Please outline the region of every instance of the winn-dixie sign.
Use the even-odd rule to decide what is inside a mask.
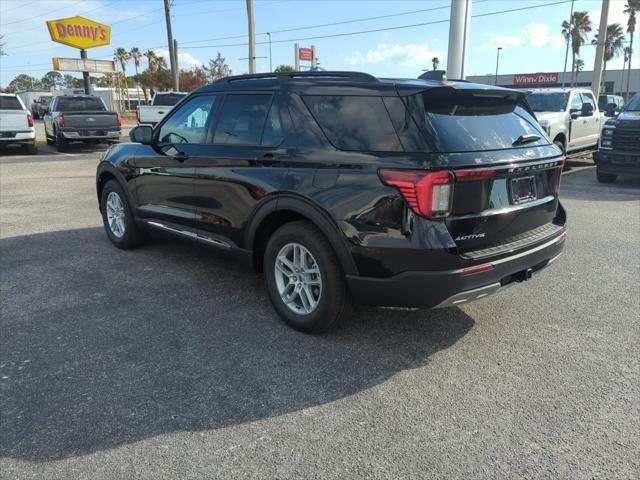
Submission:
[[[558,71],[553,73],[537,73],[515,74],[513,76],[513,86],[527,86],[550,85],[554,85],[559,83],[559,75]]]
[[[110,43],[110,27],[80,16],[77,16],[63,19],[47,21],[46,23],[53,41],[77,48],[84,49],[107,45]]]

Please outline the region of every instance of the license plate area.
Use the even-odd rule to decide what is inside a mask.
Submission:
[[[521,177],[510,179],[509,187],[511,202],[516,205],[526,203],[537,199],[536,181],[534,176],[529,176],[525,177]]]

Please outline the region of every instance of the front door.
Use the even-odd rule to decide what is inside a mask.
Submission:
[[[155,130],[153,143],[139,151],[132,163],[136,170],[135,190],[137,202],[137,214],[140,218],[158,223],[168,227],[179,227],[194,228],[197,207],[194,191],[195,165],[198,159],[207,153],[206,139],[207,131],[216,103],[216,95],[200,95],[191,98],[175,110],[171,111],[170,116]]]
[[[590,104],[593,110],[593,115],[582,117],[585,122],[585,146],[590,147],[597,146],[599,138],[601,121],[600,115],[596,111],[596,105],[595,100],[592,94],[587,92],[581,94],[584,103]]]
[[[580,149],[586,147],[588,143],[588,127],[584,117],[581,116],[582,107],[583,101],[580,94],[575,91],[572,95],[570,102],[570,110],[571,118],[569,142],[567,150],[571,150]]]

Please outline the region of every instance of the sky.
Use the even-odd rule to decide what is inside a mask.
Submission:
[[[379,76],[416,77],[425,69],[431,69],[431,60],[435,55],[440,61],[440,68],[446,69],[450,0],[254,0],[258,72],[269,72],[269,48],[267,32],[271,32],[273,66],[294,63],[294,42],[304,46],[315,45],[320,66],[328,70],[359,70]],[[0,30],[7,55],[0,57],[0,85],[5,86],[18,74],[25,73],[40,77],[51,69],[51,57],[78,57],[78,50],[50,41],[45,21],[78,15],[112,26],[111,45],[88,50],[88,58],[111,58],[117,47],[151,49],[168,57],[163,0],[0,0]],[[500,73],[553,72],[564,71],[565,43],[560,33],[562,21],[570,16],[571,0],[473,0],[471,25],[465,71],[467,75],[482,75],[495,72],[497,46],[503,47],[500,57]],[[235,74],[247,73],[247,20],[245,0],[173,0],[171,8],[174,38],[179,42],[179,65],[183,69],[206,63],[220,51]],[[599,23],[601,0],[575,0],[575,10],[589,10],[595,32]],[[609,23],[621,23],[626,29],[625,0],[611,0]],[[593,69],[595,47],[589,44],[592,33],[581,54],[588,70]],[[640,31],[636,31],[635,39],[633,68],[640,68]],[[622,57],[608,62],[607,69],[622,68]],[[128,73],[134,71],[131,63]]]

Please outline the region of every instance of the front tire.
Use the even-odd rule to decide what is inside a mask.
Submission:
[[[613,174],[603,173],[598,169],[596,170],[597,180],[601,183],[612,183],[616,181],[617,177],[617,175]]]
[[[287,324],[295,329],[308,333],[319,333],[337,325],[346,318],[350,309],[350,300],[344,274],[335,253],[325,236],[309,221],[294,221],[281,227],[270,238],[264,254],[264,277],[270,299],[276,311]]]
[[[101,197],[101,209],[104,227],[109,238],[116,247],[123,249],[130,249],[138,247],[145,243],[147,236],[146,232],[140,229],[136,223],[126,196],[122,188],[116,180],[111,180],[106,183],[103,189]]]

